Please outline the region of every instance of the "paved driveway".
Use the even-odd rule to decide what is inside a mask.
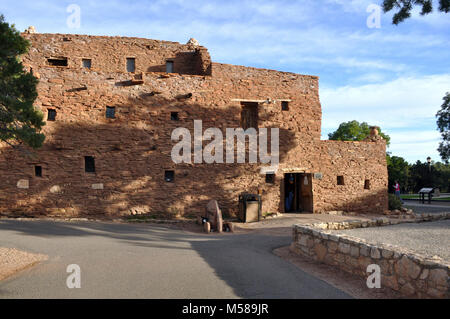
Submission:
[[[90,222],[64,222],[0,220],[0,246],[15,248],[31,252],[47,254],[50,259],[33,268],[0,282],[0,298],[350,298],[347,294],[320,280],[305,273],[293,265],[272,254],[272,249],[290,244],[292,234],[288,229],[285,235],[270,235],[257,233],[213,235],[199,234],[147,224],[121,224]],[[66,285],[66,268],[70,263],[81,266],[81,289],[68,289]]]

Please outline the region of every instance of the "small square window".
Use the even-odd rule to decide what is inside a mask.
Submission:
[[[135,58],[127,58],[126,61],[126,66],[127,72],[129,72],[134,73],[135,71]]]
[[[115,117],[115,107],[113,107],[107,106],[106,109],[106,118],[110,118],[114,119]]]
[[[52,66],[68,66],[68,62],[67,58],[63,57],[64,58],[51,58],[47,59],[49,65]]]
[[[281,103],[282,111],[288,111],[289,109],[289,102],[286,101],[282,101]]]
[[[266,183],[272,183],[272,185],[275,181],[275,174],[273,173],[266,173],[265,179]]]
[[[85,156],[85,172],[90,173],[95,173],[95,160],[93,156]]]
[[[337,185],[345,185],[344,182],[344,177],[342,176],[337,176]]]
[[[91,63],[92,63],[91,59],[82,59],[82,64],[84,68],[91,69]]]
[[[174,171],[172,170],[166,170],[165,173],[165,181],[168,182],[174,182]]]
[[[55,121],[57,113],[55,109],[48,109],[48,116],[47,120],[50,121]]]
[[[42,177],[42,166],[35,166],[35,176],[38,177]]]
[[[366,179],[364,182],[364,189],[370,190],[370,180]]]
[[[179,119],[179,115],[178,112],[171,112],[171,120],[176,121],[180,120]]]
[[[172,61],[166,61],[166,73],[173,73],[174,69],[174,62]]]

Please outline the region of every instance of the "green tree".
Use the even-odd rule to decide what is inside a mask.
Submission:
[[[450,192],[450,165],[438,162],[434,164],[432,168],[433,178],[432,182],[434,187],[438,187],[439,188],[441,192],[445,192],[446,193]]]
[[[362,141],[370,135],[370,129],[369,125],[365,122],[360,123],[354,120],[347,122],[341,123],[339,127],[336,131],[328,134],[329,140],[353,141]],[[390,141],[390,137],[379,130],[379,134],[386,140],[386,144],[389,145]]]
[[[411,16],[411,11],[415,5],[416,6],[421,7],[420,15],[425,15],[431,13],[433,10],[433,0],[383,0],[382,8],[385,13],[397,8],[399,9],[397,13],[394,14],[392,23],[396,25],[403,21]],[[450,0],[439,0],[439,7],[439,11],[447,13],[450,11]]]
[[[3,15],[0,15],[0,140],[14,146],[18,144],[24,144],[36,148],[41,147],[45,137],[40,131],[45,124],[42,113],[34,108],[33,104],[37,96],[37,92],[36,88],[38,81],[32,74],[26,71],[20,60],[20,56],[26,53],[30,45],[28,41],[21,36],[14,26],[5,22]]]
[[[434,183],[434,176],[433,176],[436,172],[434,165],[434,162],[432,166],[426,162],[421,162],[419,159],[415,164],[411,165],[410,169],[411,175],[411,180],[410,182],[414,191],[414,192],[418,192],[421,188],[428,187],[440,187]]]
[[[402,192],[409,190],[410,184],[409,186],[410,172],[410,166],[408,162],[404,158],[396,156],[391,156],[388,153],[386,156],[388,172],[388,177],[389,191],[394,192],[393,184],[394,185],[396,180],[399,182]]]
[[[448,164],[450,157],[450,93],[447,93],[445,97],[443,98],[444,102],[441,107],[441,110],[438,111],[436,115],[437,119],[437,125],[440,132],[443,140],[440,144],[438,150],[442,159]]]

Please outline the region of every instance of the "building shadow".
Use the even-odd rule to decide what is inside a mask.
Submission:
[[[181,127],[186,128],[194,135],[194,120],[203,119],[203,129],[216,127],[222,130],[240,127],[240,108],[235,106],[219,107],[204,106],[192,101],[188,95],[169,99],[160,94],[149,92],[112,105],[115,109],[115,118],[106,118],[103,108],[89,109],[89,115],[80,112],[84,118],[73,120],[58,114],[57,121],[47,123],[46,140],[42,148],[28,151],[32,154],[26,156],[18,151],[8,147],[0,149],[5,160],[0,163],[0,169],[4,174],[4,182],[0,187],[0,214],[10,216],[27,216],[31,217],[50,216],[76,217],[81,216],[119,216],[137,214],[152,214],[163,218],[188,217],[204,211],[204,207],[209,200],[217,199],[225,216],[233,216],[237,213],[239,189],[254,193],[260,190],[266,191],[275,186],[265,183],[265,175],[260,173],[261,164],[175,164],[171,158],[172,147],[176,144],[171,138],[172,130]],[[280,148],[280,161],[296,144],[294,132],[280,128],[280,138],[283,142]],[[92,157],[95,161],[95,172],[85,172],[85,157]],[[18,176],[29,181],[29,189],[17,189]],[[261,111],[258,124],[264,128],[268,115]],[[174,171],[173,182],[166,182],[166,171]],[[35,176],[34,166],[42,166],[42,177]],[[210,142],[204,141],[204,147]]]

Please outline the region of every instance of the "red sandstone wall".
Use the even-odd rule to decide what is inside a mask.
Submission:
[[[387,204],[385,190],[387,179],[384,142],[352,143],[320,141],[321,110],[318,93],[318,77],[214,63],[209,64],[204,48],[197,52],[202,58],[196,62],[186,59],[176,72],[185,73],[201,69],[205,76],[147,72],[152,65],[158,65],[177,52],[186,52],[186,46],[144,39],[38,34],[28,35],[34,45],[24,62],[40,80],[36,105],[46,114],[49,108],[57,109],[56,121],[48,122],[44,130],[47,138],[43,147],[28,156],[3,145],[0,149],[0,169],[3,181],[0,187],[0,214],[26,213],[32,215],[46,214],[70,216],[94,214],[123,214],[151,212],[165,215],[178,213],[188,215],[201,211],[208,200],[216,198],[226,214],[236,213],[238,193],[263,191],[263,212],[272,212],[281,209],[280,200],[283,171],[290,168],[301,168],[310,173],[323,172],[323,180],[313,180],[315,211],[332,210],[383,211]],[[225,128],[240,127],[241,104],[232,99],[279,100],[275,103],[264,103],[259,106],[259,127],[278,127],[280,131],[280,165],[275,184],[266,184],[264,175],[260,174],[260,164],[174,164],[169,155],[174,144],[170,139],[171,133],[176,127],[187,127],[193,132],[193,120],[202,119],[204,129],[211,127]],[[137,72],[144,72],[142,85],[132,85],[133,74],[124,72],[125,57],[136,56]],[[69,67],[48,67],[45,58],[50,55],[69,57]],[[84,168],[84,156],[95,156],[96,173],[85,173]],[[81,58],[88,55],[93,58],[93,70],[80,68]],[[164,181],[164,169],[175,169],[175,183],[169,183]],[[116,118],[108,120],[105,116],[105,106],[116,106]],[[345,174],[346,187],[336,186],[336,174]],[[290,99],[289,111],[281,111],[280,99]],[[43,166],[43,177],[34,177],[34,164]],[[17,189],[17,182],[22,179],[29,181],[29,189]],[[371,178],[371,191],[363,191],[364,178]],[[180,121],[171,121],[170,112],[179,112]],[[103,184],[103,189],[93,189],[95,184]],[[69,37],[72,41],[63,41],[63,37]],[[184,98],[190,92],[192,97]]]
[[[174,61],[174,73],[206,75],[211,62],[206,47],[194,47],[190,45],[182,45],[176,42],[160,41],[141,38],[78,35],[66,34],[21,34],[32,42],[32,47],[28,55],[24,56],[24,62],[34,68],[48,65],[47,58],[67,57],[69,69],[82,69],[82,59],[92,59],[91,71],[110,72],[126,72],[126,58],[135,58],[135,73],[148,72],[166,72],[166,60]]]

